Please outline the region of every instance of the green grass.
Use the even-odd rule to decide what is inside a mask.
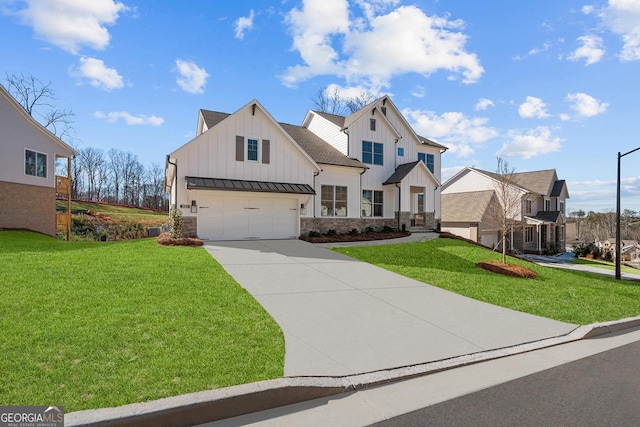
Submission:
[[[63,405],[67,411],[114,406],[279,377],[284,374],[284,339],[280,328],[248,292],[241,288],[203,248],[159,246],[154,239],[119,242],[64,242],[35,233],[6,231],[0,233],[0,328],[2,335],[0,342],[0,402],[5,405]]]
[[[575,264],[585,265],[587,266],[605,269],[615,271],[615,263],[605,261],[601,260],[595,260],[583,258],[576,258],[574,261]],[[634,274],[640,274],[640,270],[629,267],[621,264],[621,271],[624,272]]]
[[[134,207],[120,206],[100,203],[71,201],[71,208],[73,212],[90,210],[95,213],[110,217],[115,220],[124,221],[149,222],[156,224],[160,224],[168,221],[168,212],[158,212]],[[56,202],[57,208],[66,209],[66,201],[58,200]]]
[[[525,266],[535,271],[539,275],[535,280],[509,277],[489,272],[477,267],[475,263],[489,259],[500,261],[502,255],[459,240],[440,238],[425,242],[394,245],[335,248],[336,251],[417,280],[482,301],[520,311],[575,324],[586,324],[640,315],[640,282],[617,281],[612,277],[540,266],[510,257],[509,262]]]

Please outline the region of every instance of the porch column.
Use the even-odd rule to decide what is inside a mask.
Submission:
[[[536,224],[537,236],[537,252],[540,252],[541,248],[541,240],[542,236],[541,233],[541,229],[540,224]]]

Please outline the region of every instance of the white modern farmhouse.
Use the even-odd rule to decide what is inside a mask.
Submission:
[[[559,180],[555,169],[517,173],[510,177],[509,188],[518,203],[514,204],[511,216],[514,226],[507,237],[508,249],[526,253],[541,253],[550,249],[564,251],[566,247],[566,199],[570,198],[565,180]],[[498,246],[501,239],[500,227],[495,223],[500,220],[492,213],[500,209],[502,199],[498,196],[501,177],[495,173],[467,167],[445,182],[442,187],[442,231],[447,231],[489,247]]]
[[[69,229],[70,214],[56,215],[56,193],[64,193],[68,199],[71,178],[55,175],[55,159],[66,158],[68,165],[67,170],[70,170],[71,159],[76,153],[71,147],[58,138],[32,118],[1,84],[0,87],[0,229],[26,229],[54,236],[57,228]]]
[[[441,155],[447,148],[425,138],[418,136],[388,96],[384,96],[347,117],[312,111],[308,112],[301,126],[280,123],[255,99],[232,114],[200,110],[196,138],[166,156],[166,189],[170,194],[170,207],[181,210],[185,224],[185,234],[211,240],[264,239],[295,238],[302,234],[335,230],[339,233],[370,228],[407,228],[413,225],[434,229],[440,217],[440,175]]]

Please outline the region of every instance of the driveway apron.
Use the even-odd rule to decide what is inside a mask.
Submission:
[[[270,313],[283,330],[286,344],[285,376],[342,376],[412,365],[521,344],[566,334],[577,326],[503,308],[473,300],[396,274],[301,240],[205,242],[205,248],[225,269],[244,288]]]

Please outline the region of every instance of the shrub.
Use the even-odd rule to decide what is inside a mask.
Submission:
[[[351,235],[355,235],[359,234],[359,233],[358,229],[354,228],[349,231],[350,236]]]
[[[309,237],[319,237],[322,235],[319,232],[315,231],[309,231],[308,234]]]
[[[335,229],[331,229],[329,230],[328,230],[326,234],[329,236],[335,236],[337,233]]]
[[[602,259],[609,262],[613,261],[613,255],[612,251],[605,251],[602,255]]]
[[[182,236],[183,224],[182,214],[180,210],[176,208],[171,210],[169,217],[169,231],[172,238],[177,239]]]
[[[386,233],[389,232],[393,231],[394,229],[391,227],[387,225],[385,225],[382,230],[382,231]]]

